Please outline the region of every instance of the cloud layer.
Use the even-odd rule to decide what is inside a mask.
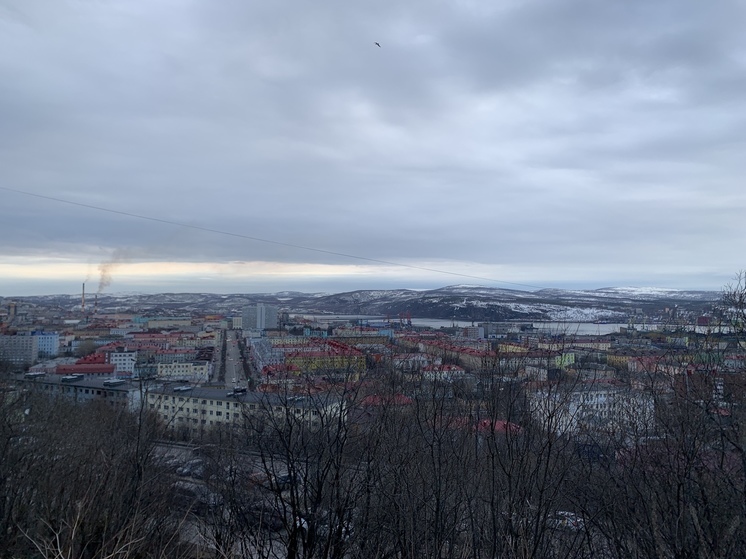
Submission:
[[[0,0],[0,186],[108,209],[328,251],[533,285],[599,286],[624,283],[717,289],[742,267],[746,208],[744,141],[746,112],[746,46],[743,4],[734,0],[706,6],[693,0],[657,1],[535,0],[497,3],[476,1],[274,2],[151,0]],[[277,290],[286,289],[287,269],[308,270],[308,286],[323,284],[324,266],[336,268],[329,280],[344,285],[338,271],[349,265],[351,287],[377,287],[384,282],[409,287],[453,283],[452,278],[386,266],[379,268],[339,256],[158,223],[2,190],[0,252],[6,262],[24,262],[14,279],[41,273],[56,258],[85,271],[126,252],[129,262],[192,263],[219,268],[234,262],[278,263]],[[224,290],[220,277],[211,283],[187,273],[177,283],[186,290]],[[111,289],[137,287],[137,276],[119,284],[115,273]],[[66,290],[48,267],[50,290]],[[249,290],[257,278],[248,271],[242,280]],[[293,288],[303,287],[296,273]]]

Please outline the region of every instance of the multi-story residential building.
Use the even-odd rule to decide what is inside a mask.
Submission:
[[[428,355],[421,353],[404,353],[402,354],[393,355],[391,359],[393,369],[397,371],[409,372],[418,371],[429,365],[435,361],[438,365],[441,361],[431,359]]]
[[[20,382],[25,387],[53,397],[64,397],[81,404],[92,402],[102,402],[114,408],[132,411],[139,410],[142,400],[143,386],[122,380],[108,378],[88,378],[83,374],[57,375],[49,375],[42,373],[27,373],[23,375],[18,375],[16,380]]]
[[[502,338],[507,336],[510,333],[518,330],[518,325],[502,323],[480,323],[477,325],[483,328],[485,337],[492,339]]]
[[[248,338],[248,346],[251,357],[257,369],[261,370],[268,366],[276,366],[284,363],[285,352],[280,348],[275,348],[267,338]]]
[[[39,337],[30,335],[0,335],[0,359],[17,366],[31,365],[35,363],[38,357],[39,351],[38,347]]]
[[[196,436],[211,428],[243,425],[247,419],[254,418],[285,416],[287,414],[312,428],[321,427],[324,416],[337,415],[345,412],[343,400],[329,395],[297,396],[282,397],[277,395],[243,390],[227,391],[223,389],[183,386],[165,387],[151,390],[147,397],[147,407],[171,430],[178,431],[191,436]]]
[[[131,350],[121,347],[114,350],[106,352],[106,361],[111,364],[115,365],[115,372],[118,377],[128,377],[133,375],[135,370],[135,366],[137,362],[138,356],[137,350]]]
[[[242,328],[246,330],[251,329],[257,330],[274,329],[278,328],[278,308],[260,303],[254,306],[246,307],[243,312],[242,317]]]
[[[440,364],[436,365],[429,365],[423,368],[419,373],[423,380],[445,382],[451,382],[465,378],[466,372],[463,368],[457,365],[445,364]]]
[[[150,329],[178,328],[192,325],[192,319],[189,317],[155,317],[147,319],[147,327]]]
[[[115,336],[125,336],[137,332],[143,332],[142,328],[134,325],[126,325],[122,326],[114,327],[110,329],[110,335]]]
[[[462,333],[463,337],[471,339],[483,339],[487,336],[485,336],[484,328],[481,326],[471,326],[463,328]]]
[[[195,361],[191,362],[158,363],[157,367],[157,375],[158,379],[178,380],[188,381],[196,383],[207,382],[210,376],[211,364],[206,361]]]
[[[164,349],[156,352],[152,355],[152,359],[157,363],[182,363],[194,360],[197,354],[197,351],[193,349]]]
[[[38,358],[49,358],[58,357],[60,340],[58,332],[33,331],[32,335],[37,338],[38,352]]]
[[[299,346],[293,346],[286,348],[285,359],[285,364],[294,365],[304,372],[325,373],[333,371],[342,371],[358,373],[363,372],[366,366],[365,355],[357,349],[333,340],[312,340],[307,345]]]
[[[530,409],[535,418],[549,430],[559,434],[593,433],[597,434],[642,433],[652,434],[655,418],[654,400],[651,393],[634,389],[615,381],[595,381],[591,382],[578,382],[566,386],[559,384],[546,384],[531,394],[529,401]]]
[[[569,347],[580,349],[584,349],[604,352],[608,352],[611,347],[611,343],[608,339],[589,337],[576,337],[573,339],[569,340]]]
[[[582,364],[574,365],[569,369],[576,374],[578,379],[583,381],[606,380],[614,380],[617,376],[617,372],[615,368],[607,365],[596,363],[586,363]]]

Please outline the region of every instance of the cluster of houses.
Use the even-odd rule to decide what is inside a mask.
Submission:
[[[31,324],[25,331],[5,332],[0,338],[6,361],[17,366],[14,381],[29,384],[46,393],[64,396],[79,402],[99,400],[110,406],[133,410],[145,407],[172,428],[196,434],[214,427],[238,423],[253,406],[292,412],[312,424],[321,418],[313,409],[322,394],[330,394],[340,386],[356,382],[370,402],[389,402],[379,394],[382,386],[397,386],[399,402],[411,401],[430,386],[444,387],[451,398],[484,399],[497,385],[519,386],[528,414],[558,434],[642,432],[654,430],[658,403],[684,393],[725,417],[745,389],[746,350],[732,334],[703,335],[681,331],[623,329],[607,335],[584,335],[505,324],[482,324],[468,328],[432,329],[403,324],[361,324],[356,321],[332,320],[323,323],[298,317],[275,324],[278,313],[273,308],[263,308],[253,314],[244,312],[242,319],[221,316],[169,317],[98,316],[96,322],[71,324],[51,333]],[[245,376],[232,388],[216,381],[216,372],[227,355],[218,349],[225,344],[225,331],[242,325],[248,315],[269,318],[270,329],[235,330],[246,360]]]

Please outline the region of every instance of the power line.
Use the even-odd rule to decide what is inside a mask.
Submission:
[[[335,256],[367,262],[423,271],[469,279],[535,289],[545,289],[545,287],[501,280],[426,267],[372,258],[279,241],[191,224],[98,206],[1,186],[0,190],[55,202],[123,216],[138,219],[205,232],[269,244]]]

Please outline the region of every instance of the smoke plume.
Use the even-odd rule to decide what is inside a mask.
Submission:
[[[111,258],[108,260],[99,264],[98,268],[99,272],[99,280],[97,293],[100,294],[111,284],[113,279],[112,276],[115,269],[126,260],[126,254],[124,250],[120,249],[116,249],[113,253]]]

